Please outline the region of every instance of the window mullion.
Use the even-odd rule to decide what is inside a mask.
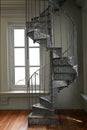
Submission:
[[[26,42],[25,47],[25,70],[26,82],[26,86],[28,81],[29,75],[29,46],[28,39],[25,35],[25,44]]]

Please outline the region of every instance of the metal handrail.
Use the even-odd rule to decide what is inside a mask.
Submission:
[[[28,82],[34,75],[35,74],[39,71],[44,68],[48,65],[50,65],[50,63],[47,63],[47,64],[41,67],[34,72],[28,79]],[[28,85],[29,85],[29,84],[28,83]]]

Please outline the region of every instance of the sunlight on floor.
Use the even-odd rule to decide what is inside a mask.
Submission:
[[[72,117],[68,117],[67,115],[66,119],[73,121],[75,121],[79,123],[82,123],[83,121]]]

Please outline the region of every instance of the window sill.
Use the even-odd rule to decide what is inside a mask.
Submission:
[[[28,95],[27,91],[4,91],[6,92],[1,92],[0,94],[1,96],[10,97],[28,97],[29,93]],[[49,93],[47,90],[44,94],[44,91],[40,91],[40,94],[39,91],[32,91],[34,92],[30,91],[30,96],[33,97],[31,96],[35,97],[33,96],[44,95],[48,95]]]

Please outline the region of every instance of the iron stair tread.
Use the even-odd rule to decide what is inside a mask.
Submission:
[[[50,100],[49,100],[45,97],[40,97],[40,99],[44,100],[51,104],[52,104]]]
[[[70,61],[72,60],[68,58],[70,57],[60,57],[62,56],[56,58],[52,58],[53,64],[55,66],[72,66],[73,67],[74,66],[72,61]],[[58,63],[56,64],[53,62],[56,60],[58,60]]]
[[[42,39],[46,39],[50,37],[47,33],[46,35],[45,32],[41,32],[40,29],[31,29],[28,31],[28,35],[30,35],[30,33],[33,33],[33,37],[35,35],[42,36],[44,38],[37,38],[37,40]]]
[[[77,69],[73,66],[75,65],[53,65],[53,69],[54,73],[75,73]],[[58,72],[56,72],[57,69]]]
[[[51,50],[63,49],[61,48],[63,47],[51,47],[50,51]]]
[[[54,79],[55,81],[59,80],[63,81],[61,80],[72,82],[74,81],[76,77],[76,73],[71,75],[67,74],[60,74],[56,73],[58,74],[54,74]]]
[[[73,69],[72,68],[73,72],[67,72],[69,71],[65,72],[60,72],[62,71],[58,72],[54,72],[54,74],[67,74],[72,75],[76,74],[76,71]]]
[[[46,116],[48,115],[44,116],[38,115],[30,113],[28,117],[28,126],[32,124],[35,125],[50,125],[55,126],[57,123],[57,118],[54,116]]]
[[[60,89],[66,87],[68,87],[68,85],[64,86],[57,86],[53,88],[59,88]]]
[[[66,67],[70,66],[69,67],[73,65],[70,64],[65,64],[61,65],[53,65],[56,66],[60,66],[58,67],[63,66],[68,66]]]
[[[46,31],[46,27],[47,25],[45,21],[37,22],[31,22],[33,21],[27,23],[28,29],[28,30],[33,29],[39,29],[43,31],[43,30]],[[50,24],[48,24],[48,28],[50,28]]]
[[[28,33],[32,32],[36,32],[40,33],[49,37],[49,35],[42,32],[41,31],[40,29],[36,28],[32,29],[31,28],[28,32]]]
[[[50,109],[46,107],[45,107],[39,103],[35,104],[32,106],[35,108],[47,110],[53,112],[55,110]]]
[[[61,80],[57,81],[53,81],[53,86],[56,88],[67,87],[68,85],[66,81],[62,81]],[[59,86],[58,87],[58,85],[59,85]]]
[[[28,117],[31,118],[35,118],[33,119],[37,118],[41,119],[45,118],[50,119],[55,119],[55,117],[50,116],[46,116],[34,114],[31,112]]]
[[[65,59],[70,60],[70,58],[69,57],[63,56],[64,57],[53,58],[54,59],[60,59],[64,60]]]

